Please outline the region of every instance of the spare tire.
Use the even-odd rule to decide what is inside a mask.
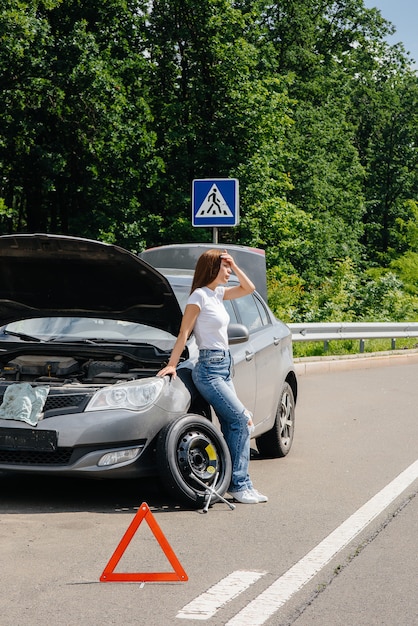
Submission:
[[[159,435],[157,443],[157,462],[160,476],[166,489],[175,498],[196,508],[203,508],[208,493],[198,480],[214,488],[222,497],[227,490],[231,481],[232,469],[232,464],[229,450],[221,432],[207,419],[199,415],[189,414],[175,420],[162,429]],[[218,501],[214,493],[211,499],[211,503]]]

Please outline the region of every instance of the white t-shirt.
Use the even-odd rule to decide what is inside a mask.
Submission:
[[[218,286],[214,291],[207,287],[197,288],[188,298],[187,304],[194,304],[200,307],[200,312],[196,320],[194,328],[194,332],[199,349],[214,349],[229,350],[227,330],[230,318],[223,304],[223,300],[225,289],[223,286]]]

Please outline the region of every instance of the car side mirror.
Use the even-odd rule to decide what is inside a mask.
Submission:
[[[233,345],[236,344],[243,343],[249,340],[249,330],[245,325],[241,324],[230,324],[228,327],[228,336],[229,344]]]

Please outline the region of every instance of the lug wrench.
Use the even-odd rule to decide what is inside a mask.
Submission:
[[[192,478],[198,483],[206,489],[204,490],[208,492],[207,499],[204,508],[199,512],[203,513],[207,513],[209,508],[210,502],[213,495],[215,495],[223,502],[228,505],[231,510],[235,510],[235,505],[228,501],[215,490],[216,485],[219,474],[218,471],[215,476],[215,479],[212,486],[205,483],[198,478],[193,474],[191,472],[190,477]]]

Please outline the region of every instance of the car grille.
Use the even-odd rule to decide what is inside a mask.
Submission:
[[[18,450],[0,450],[0,464],[15,465],[23,466],[24,465],[45,465],[49,466],[60,465],[69,465],[73,451],[71,448],[58,448],[57,450],[49,452]]]
[[[68,393],[68,391],[62,392],[58,390],[51,390],[48,395],[43,410],[45,419],[57,414],[82,412],[91,396],[93,395],[94,391],[84,392],[82,393],[78,392]],[[0,404],[3,402],[4,388],[0,392]]]
[[[66,409],[69,412],[81,412],[84,408],[92,394],[81,393],[67,394],[53,394],[49,393],[47,397],[44,407],[45,418],[57,411],[61,412]]]

